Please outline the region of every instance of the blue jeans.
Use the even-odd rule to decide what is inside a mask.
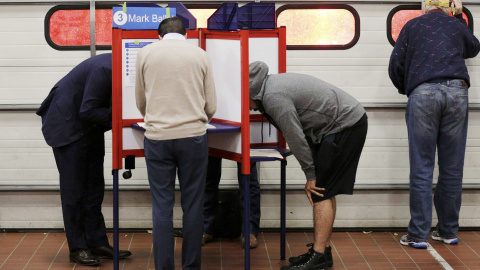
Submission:
[[[423,241],[427,241],[432,223],[432,186],[436,147],[438,149],[438,157],[439,175],[434,197],[434,203],[438,218],[437,229],[444,238],[456,238],[459,227],[458,223],[461,200],[464,161],[468,122],[468,88],[463,86],[461,80],[452,80],[444,83],[425,83],[419,86],[410,94],[406,111],[406,118],[408,133],[410,165],[410,208],[411,218],[408,228],[408,233],[412,238]]]

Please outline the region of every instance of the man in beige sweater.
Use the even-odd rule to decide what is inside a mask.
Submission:
[[[152,200],[153,224],[153,237],[155,270],[174,269],[173,213],[175,180],[177,169],[181,193],[181,202],[183,213],[182,269],[201,269],[201,245],[203,229],[203,205],[208,154],[208,142],[206,132],[206,125],[216,111],[216,97],[211,63],[205,51],[186,41],[186,30],[180,18],[174,17],[163,20],[160,24],[158,30],[160,41],[148,45],[138,52],[136,67],[136,104],[146,123],[145,142],[145,155]]]

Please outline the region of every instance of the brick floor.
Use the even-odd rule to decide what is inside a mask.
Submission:
[[[399,245],[399,240],[403,232],[334,232],[331,242],[334,265],[331,269],[398,269],[402,270],[413,269],[444,269],[428,250],[419,250]],[[103,260],[101,267],[85,267],[69,262],[68,255],[68,248],[64,233],[12,233],[0,233],[0,269],[4,270],[29,269],[73,269],[77,270],[86,269],[112,269],[114,263],[110,260]],[[461,231],[458,236],[459,240],[459,245],[447,245],[440,242],[430,241],[431,245],[440,256],[454,269],[480,269],[480,232],[474,231]],[[202,248],[202,269],[226,269],[230,270],[244,269],[244,255],[239,239],[215,239]],[[120,269],[124,270],[135,269],[154,269],[151,234],[147,232],[121,232],[120,237],[120,248],[132,250],[133,256],[120,262]],[[278,232],[265,232],[258,235],[258,248],[251,250],[251,269],[278,269],[289,262],[285,260],[280,260],[280,237]],[[294,256],[307,252],[306,244],[313,241],[313,234],[309,232],[292,232],[287,234],[287,257]],[[181,238],[176,238],[175,260],[177,269],[181,269]]]

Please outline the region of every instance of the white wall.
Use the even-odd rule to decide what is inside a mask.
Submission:
[[[40,119],[31,111],[0,111],[0,191],[0,222],[0,228],[61,228],[62,224],[58,188],[58,177],[51,149],[44,142],[40,129]],[[408,191],[396,189],[408,187],[408,160],[407,137],[403,109],[368,109],[369,131],[357,174],[356,194],[352,196],[342,196],[338,198],[338,216],[335,226],[340,227],[378,226],[385,227],[395,226],[406,227],[408,220]],[[44,38],[43,23],[45,14],[55,4],[18,4],[0,5],[0,105],[11,104],[39,104],[47,95],[54,83],[81,61],[91,55],[89,51],[57,51],[48,46]],[[364,4],[357,1],[353,6],[361,17],[361,33],[359,43],[349,50],[328,51],[287,51],[287,71],[305,73],[321,78],[349,92],[363,103],[382,102],[406,102],[406,98],[398,94],[388,78],[387,69],[389,57],[393,47],[389,44],[386,35],[386,18],[389,12],[397,4]],[[137,158],[133,178],[119,181],[123,190],[121,194],[121,227],[151,228],[150,203],[144,160]],[[287,176],[288,190],[287,209],[288,227],[311,227],[311,211],[301,189],[304,184],[304,175],[295,159],[291,157],[288,161]],[[278,188],[280,172],[279,163],[261,163],[262,205],[263,213],[261,227],[279,227]],[[480,111],[471,111],[465,165],[465,182],[470,187],[478,187],[479,179]],[[478,190],[465,190],[461,226],[480,226]],[[479,58],[468,61],[471,79],[470,102],[478,103],[480,98]],[[236,163],[225,160],[221,185],[231,187],[236,185]],[[106,143],[105,172],[107,189],[111,188],[111,133],[106,133]],[[105,214],[111,228],[111,193],[107,192],[105,203]],[[468,6],[477,24],[475,30],[480,29],[480,6]],[[175,210],[175,225],[180,226],[181,211],[177,202]]]
[[[334,226],[338,228],[351,227],[355,228],[372,227],[406,227],[409,220],[408,190],[361,190],[350,196],[337,196],[337,214]],[[0,195],[0,228],[63,228],[62,214],[60,204],[60,196],[58,191],[29,192],[11,191],[2,191]],[[120,228],[152,228],[150,191],[120,191]],[[289,191],[287,195],[287,206],[286,210],[287,228],[313,228],[312,209],[303,191]],[[280,196],[278,191],[263,191],[261,199],[261,208],[262,214],[260,228],[279,228],[280,224],[279,217],[280,213],[279,206]],[[463,194],[463,203],[460,215],[460,227],[466,227],[480,226],[480,197],[478,191],[466,190]],[[112,192],[106,191],[103,207],[103,211],[108,229],[113,227],[112,215]],[[174,225],[177,229],[182,226],[181,218],[180,197],[177,191],[174,212]],[[433,226],[436,222],[436,216],[434,212]]]

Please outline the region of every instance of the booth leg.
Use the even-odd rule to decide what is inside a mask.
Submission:
[[[244,190],[243,201],[244,205],[243,214],[243,230],[244,242],[245,246],[244,247],[244,263],[245,267],[244,268],[245,270],[249,270],[250,268],[250,182],[249,175],[246,175],[242,174],[243,181],[244,185]]]
[[[281,227],[280,248],[280,259],[284,260],[285,259],[286,237],[286,167],[287,161],[285,160],[281,160],[281,211],[280,215],[281,223]]]
[[[112,172],[113,176],[113,245],[114,251],[113,262],[114,266],[113,268],[114,270],[118,270],[119,268],[119,212],[119,188],[118,169],[114,169]]]

